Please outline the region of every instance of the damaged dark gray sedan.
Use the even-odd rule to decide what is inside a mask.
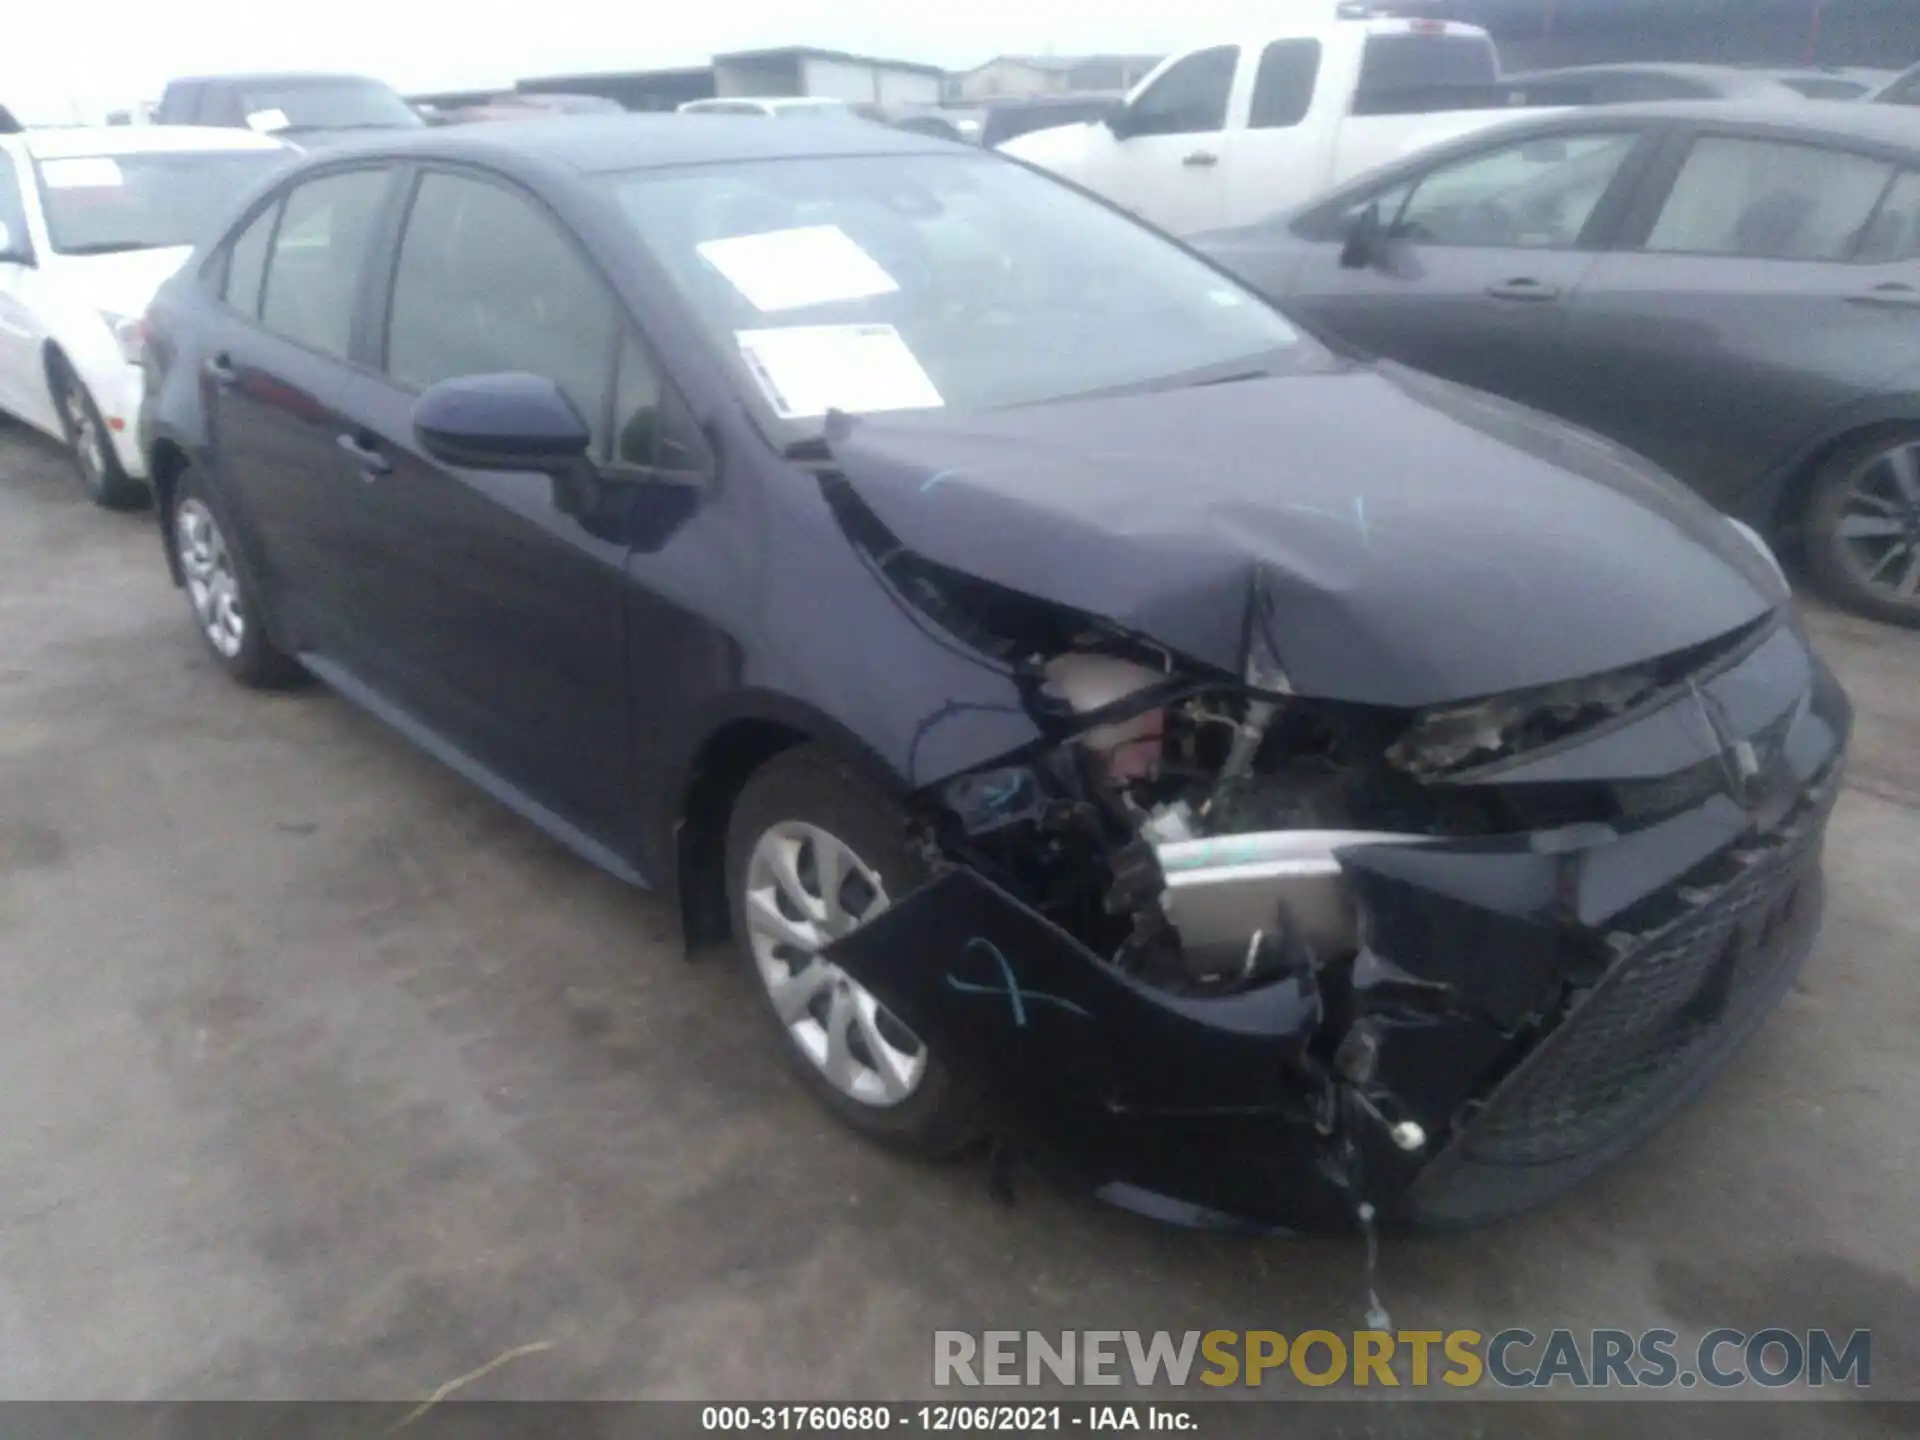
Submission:
[[[311,670],[614,874],[678,893],[691,943],[730,931],[766,991],[770,1027],[820,1099],[866,1135],[939,1154],[998,1130],[1067,1163],[1110,1200],[1168,1219],[1303,1229],[1348,1226],[1363,1212],[1426,1225],[1476,1223],[1537,1203],[1624,1151],[1686,1101],[1769,1012],[1810,950],[1821,911],[1820,849],[1851,723],[1845,698],[1807,645],[1766,545],[1628,454],[1508,403],[1406,371],[1334,358],[1240,285],[1119,213],[1012,163],[876,127],[749,127],[688,117],[620,117],[425,135],[316,159],[284,175],[163,292],[149,320],[146,445],[170,564],[217,665],[253,685]]]

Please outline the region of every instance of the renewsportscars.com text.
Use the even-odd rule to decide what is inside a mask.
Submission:
[[[934,1334],[933,1382],[936,1387],[1103,1386],[1284,1386],[1471,1387],[1485,1383],[1504,1388],[1726,1388],[1842,1385],[1864,1390],[1872,1385],[1872,1332],[1713,1329],[1688,1345],[1673,1330],[1557,1329],[1541,1334],[1514,1327],[1487,1335],[1477,1331],[1305,1331],[1291,1336],[1275,1331],[939,1331]]]

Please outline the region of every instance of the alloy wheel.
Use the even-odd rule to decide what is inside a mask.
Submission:
[[[1845,563],[1867,587],[1903,605],[1920,604],[1920,441],[1906,440],[1867,458],[1848,481],[1837,526],[1840,553]]]
[[[762,834],[751,851],[745,890],[745,917],[753,959],[777,1013],[799,1051],[837,1091],[862,1104],[882,1108],[899,1104],[915,1092],[926,1072],[926,1047],[866,989],[818,952],[887,908],[889,902],[881,878],[841,840],[817,826],[791,820],[774,825]]]
[[[175,522],[176,542],[190,600],[197,618],[210,643],[221,656],[231,660],[239,654],[245,639],[246,623],[239,595],[237,574],[227,544],[210,510],[200,499],[189,497],[180,504]]]
[[[78,383],[69,381],[61,392],[61,408],[71,441],[76,462],[89,489],[98,490],[104,486],[107,467],[105,448],[106,441]]]

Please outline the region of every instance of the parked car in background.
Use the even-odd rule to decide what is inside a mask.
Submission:
[[[135,435],[140,398],[141,318],[154,291],[244,192],[293,156],[286,146],[249,132],[165,127],[74,127],[33,131],[0,139],[0,410],[62,440],[70,449],[87,494],[104,507],[123,508],[145,500],[144,465]]]
[[[302,149],[314,148],[336,139],[368,131],[423,128],[427,122],[395,89],[376,79],[354,75],[307,73],[268,73],[183,78],[168,82],[155,113],[155,124],[245,128],[277,137]]]
[[[1455,144],[1366,178],[1303,210],[1195,243],[1323,332],[1359,348],[1514,399],[1580,424],[1655,461],[1720,507],[1776,537],[1796,535],[1821,586],[1850,609],[1900,623],[1920,624],[1920,133],[1904,115],[1872,106],[1800,103],[1790,108],[1727,104],[1617,108],[1539,120]]]
[[[1179,236],[1253,221],[1408,152],[1501,121],[1512,101],[1500,84],[1497,51],[1486,30],[1436,19],[1383,17],[1361,6],[1342,5],[1334,12],[1307,5],[1291,24],[1170,56],[1104,119],[1034,132],[1000,146],[1008,155],[1054,171]]]
[[[1920,65],[1916,65],[1891,81],[1872,97],[1874,103],[1909,106],[1920,106]]]
[[[982,144],[984,111],[975,107],[956,107],[921,105],[902,106],[888,105],[869,107],[865,117],[908,132],[959,143]]]
[[[1880,68],[1860,67],[1820,66],[1799,68],[1764,69],[1760,71],[1810,99],[1833,100],[1864,100],[1876,94],[1898,77],[1899,71]]]
[[[795,119],[847,119],[862,118],[852,105],[839,99],[819,96],[777,96],[773,97],[719,97],[684,102],[676,108],[679,113],[691,114],[756,116],[764,118]]]
[[[1532,106],[1581,106],[1688,100],[1743,100],[1755,102],[1793,103],[1807,97],[1775,75],[1737,67],[1702,64],[1651,62],[1592,65],[1513,74],[1504,78],[1516,103]]]
[[[625,107],[609,97],[552,92],[527,92],[509,91],[487,98],[484,102],[468,105],[436,107],[436,123],[449,124],[531,119],[574,114],[625,114]]]
[[[1695,1095],[1791,985],[1820,924],[1820,846],[1850,727],[1846,699],[1804,641],[1766,545],[1652,469],[1555,422],[1438,379],[1340,360],[1236,281],[1118,211],[992,154],[868,124],[777,125],[639,115],[438,129],[305,164],[261,196],[154,301],[145,435],[167,559],[215,667],[253,685],[309,669],[613,874],[679,894],[690,942],[734,932],[768,1035],[831,1113],[875,1140],[945,1154],[999,1125],[1062,1155],[1106,1198],[1164,1218],[1351,1230],[1357,1216],[1468,1224],[1531,1206],[1611,1161]]]

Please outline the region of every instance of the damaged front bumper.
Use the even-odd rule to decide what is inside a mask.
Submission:
[[[1653,783],[1725,760],[1726,784],[1642,824],[1581,824],[1475,839],[1358,835],[1328,850],[1339,874],[1314,859],[1315,840],[1286,832],[1224,838],[1211,864],[1204,849],[1176,853],[1167,890],[1197,926],[1223,924],[1259,867],[1321,934],[1353,927],[1349,954],[1315,948],[1256,987],[1221,995],[1183,995],[1142,982],[971,868],[956,864],[826,952],[933,1048],[976,1076],[993,1094],[1004,1122],[1071,1166],[1108,1199],[1168,1220],[1300,1230],[1350,1227],[1364,1204],[1388,1219],[1438,1226],[1481,1223],[1544,1201],[1630,1148],[1687,1101],[1771,1010],[1811,949],[1821,913],[1821,839],[1837,792],[1850,717],[1844,696],[1785,625],[1691,698],[1474,776],[1479,784]]]

